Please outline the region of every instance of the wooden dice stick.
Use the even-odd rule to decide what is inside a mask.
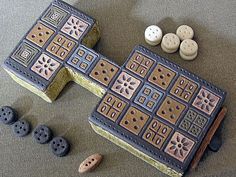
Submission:
[[[210,128],[201,145],[196,153],[196,154],[190,165],[190,170],[194,170],[197,166],[207,147],[210,143],[212,138],[213,138],[214,135],[217,130],[225,117],[225,116],[227,112],[227,108],[225,107],[223,107],[217,116],[216,120],[214,122]]]

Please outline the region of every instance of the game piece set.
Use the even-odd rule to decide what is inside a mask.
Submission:
[[[20,42],[4,63],[4,68],[15,81],[49,102],[53,101],[68,82],[73,81],[86,88],[96,95],[102,98],[90,116],[89,121],[96,132],[129,151],[166,174],[173,176],[182,176],[187,170],[193,161],[198,161],[195,157],[201,157],[199,149],[205,148],[205,138],[211,139],[222,119],[218,116],[227,93],[222,90],[164,58],[150,51],[142,46],[135,47],[122,67],[112,62],[102,55],[91,49],[100,38],[98,23],[92,18],[60,0],[54,0],[51,4]],[[51,145],[64,142],[57,139],[51,141]]]

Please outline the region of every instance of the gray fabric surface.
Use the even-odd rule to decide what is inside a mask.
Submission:
[[[236,113],[235,109],[236,101],[236,9],[236,0],[218,0],[201,1],[193,0],[164,1],[146,0],[100,0],[95,1],[89,0],[66,0],[71,4],[99,20],[102,31],[102,37],[95,49],[111,59],[121,65],[136,44],[143,44],[155,52],[170,59],[178,64],[226,90],[228,94],[225,105],[229,108],[229,112],[222,129],[223,145],[218,153],[207,152],[196,171],[187,174],[187,176],[235,176],[236,172]],[[0,177],[69,177],[80,176],[77,171],[80,162],[88,156],[96,152],[104,154],[105,158],[103,162],[95,172],[82,176],[99,177],[107,177],[116,176],[120,177],[165,176],[154,168],[103,138],[95,134],[88,123],[87,118],[99,100],[96,96],[76,84],[68,84],[54,104],[49,104],[27,90],[21,87],[12,80],[2,68],[0,74],[0,105],[11,105],[19,111],[21,117],[31,121],[34,127],[38,124],[45,124],[51,127],[56,135],[64,135],[72,143],[72,151],[67,157],[57,158],[50,151],[48,145],[39,145],[33,141],[31,136],[24,138],[16,138],[9,127],[0,125]],[[2,63],[25,33],[49,4],[51,0],[0,0],[0,62]],[[200,46],[198,58],[192,62],[188,62],[181,60],[178,54],[164,54],[160,47],[150,47],[145,44],[143,34],[146,27],[151,24],[158,24],[166,32],[175,32],[177,26],[184,23],[191,25],[195,31],[196,40]]]

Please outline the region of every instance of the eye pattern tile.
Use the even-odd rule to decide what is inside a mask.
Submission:
[[[118,118],[124,109],[126,105],[126,103],[117,97],[109,93],[104,97],[104,98],[97,109],[98,112],[111,120],[115,122]]]
[[[61,30],[63,32],[76,39],[77,40],[79,40],[88,27],[89,26],[86,22],[81,19],[77,18],[73,16],[71,16],[65,24]]]
[[[171,94],[172,94],[181,99],[184,101],[189,102],[195,92],[197,88],[197,84],[195,82],[191,81],[185,77],[184,76],[180,76],[175,83],[171,90]]]
[[[163,145],[168,137],[172,130],[173,129],[163,123],[155,119],[152,120],[152,121],[145,132],[142,138],[151,144],[159,149],[161,149]]]
[[[135,103],[136,103],[144,108],[149,111],[152,112],[158,103],[161,98],[163,94],[164,93],[162,93],[156,89],[155,89],[148,84],[145,84],[139,92],[135,99]]]
[[[147,74],[148,72],[151,68],[154,62],[153,60],[138,52],[135,52],[131,57],[129,61],[126,66],[127,69],[144,78]]]
[[[186,106],[181,103],[168,96],[167,96],[161,105],[157,112],[157,115],[164,119],[173,124],[175,124],[180,117],[181,114],[185,108],[185,107]]]
[[[146,123],[149,118],[149,115],[146,114],[140,110],[134,107],[130,107],[122,119],[120,123],[120,125],[129,131],[136,135],[138,135]]]
[[[61,24],[68,14],[68,13],[61,9],[55,6],[51,6],[45,14],[44,16],[43,14],[42,20],[56,27],[57,27]]]
[[[163,89],[164,90],[166,90],[175,76],[176,74],[175,72],[168,68],[160,64],[158,64],[155,68],[153,72],[151,74],[148,80],[149,81],[153,84]]]
[[[204,128],[206,125],[208,121],[205,117],[199,114],[195,111],[190,109],[184,117],[179,126],[179,128],[192,135],[197,138],[198,137],[202,134],[200,133],[203,132]]]
[[[60,65],[59,63],[47,55],[46,54],[42,54],[35,63],[32,67],[31,70],[47,80],[49,80],[55,72],[56,72]]]
[[[165,150],[165,152],[174,158],[182,162],[184,162],[188,155],[192,150],[195,143],[194,141],[183,135],[181,133],[175,132],[168,144]]]
[[[214,110],[216,107],[220,99],[221,98],[204,88],[200,88],[202,89],[200,90],[192,105],[203,112],[209,115],[211,115]]]
[[[48,27],[47,27],[41,23],[38,22],[33,28],[27,36],[26,38],[30,41],[39,46],[39,47],[43,47],[45,44],[54,33],[54,31]]]
[[[133,95],[137,89],[141,82],[141,81],[137,79],[129,74],[125,72],[122,72],[117,79],[112,87],[112,90],[115,92],[128,99],[130,99]]]
[[[90,77],[94,79],[100,83],[106,86],[108,86],[118,71],[119,68],[113,64],[104,59],[100,59],[96,65],[93,69],[90,74]]]
[[[98,59],[98,55],[90,50],[87,49],[81,46],[77,49],[76,54],[71,57],[70,58],[67,62],[70,65],[74,67],[80,71],[84,73],[88,73],[87,72],[93,63]]]
[[[34,47],[33,46],[28,44],[24,42],[16,49],[17,50],[13,53],[12,57],[13,59],[23,65],[23,66],[27,67],[39,52],[39,50]]]
[[[71,40],[60,34],[57,34],[57,35],[52,41],[47,48],[47,51],[54,55],[62,60],[65,60],[69,54],[74,48],[74,47],[76,44],[75,42]]]

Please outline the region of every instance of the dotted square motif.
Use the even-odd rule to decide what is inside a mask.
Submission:
[[[200,88],[202,89],[200,90],[192,105],[203,112],[209,115],[213,112],[216,107],[218,102],[219,102],[220,99],[221,98],[216,95],[212,93],[204,88]]]
[[[120,123],[120,125],[129,131],[135,134],[136,135],[138,135],[146,123],[149,118],[149,116],[143,112],[134,107],[130,107],[123,118]]]
[[[160,122],[154,119],[152,121],[145,132],[143,136],[143,139],[150,143],[154,146],[158,148],[159,150],[162,147],[165,141],[168,137],[170,133],[172,130],[173,129],[163,123]]]
[[[184,109],[185,109],[185,105],[184,105],[181,103],[168,96],[167,96],[161,105],[157,112],[157,115],[171,123],[174,124],[176,123]]]
[[[140,84],[142,82],[129,74],[125,73],[127,72],[122,72],[117,79],[112,87],[112,90],[117,93],[128,99],[130,99],[131,98],[138,87]]]
[[[34,64],[31,69],[34,72],[47,80],[49,80],[59,67],[60,65],[59,63],[50,57],[45,54],[42,54]]]
[[[42,20],[56,27],[58,27],[61,23],[66,17],[68,13],[61,9],[55,6],[51,6],[50,8],[45,14],[42,18]]]
[[[129,61],[126,66],[127,69],[140,76],[144,78],[145,77],[152,66],[154,62],[154,61],[150,59],[144,55],[140,53],[136,52],[131,56],[131,57]]]
[[[63,36],[64,35],[57,34],[57,35],[52,41],[47,48],[47,51],[54,55],[62,60],[65,60],[66,58],[72,50],[73,50],[76,43],[73,41]]]
[[[192,81],[191,81],[185,77],[181,76],[180,76],[175,83],[170,92],[177,97],[183,100],[184,101],[189,102],[195,92],[197,88],[197,84]]]
[[[104,97],[104,98],[100,104],[97,110],[98,112],[108,118],[113,121],[116,121],[124,109],[126,105],[126,103],[120,99],[109,93]]]
[[[37,23],[29,33],[26,38],[30,41],[39,46],[39,47],[43,47],[45,44],[54,33],[54,31],[48,27],[47,27],[44,25],[40,23]]]
[[[179,126],[179,128],[187,132],[195,137],[199,137],[201,133],[206,125],[208,120],[203,116],[192,110],[188,110],[187,114],[185,116],[181,122]]]
[[[83,47],[79,47],[77,51],[76,50],[76,54],[71,57],[70,58],[70,59],[66,62],[70,65],[81,71],[81,72],[86,73],[94,62],[95,62],[98,57],[98,55],[97,55],[91,51]]]
[[[76,39],[77,40],[79,40],[88,27],[89,26],[86,22],[85,23],[82,19],[71,16],[65,24],[61,30],[63,32]]]
[[[99,60],[95,67],[93,69],[90,74],[90,77],[94,79],[102,84],[106,86],[108,86],[111,81],[114,77],[118,71],[118,67],[117,67],[113,64],[104,59],[100,59],[102,60]]]
[[[27,67],[39,52],[39,50],[32,46],[24,42],[24,43],[21,44],[16,50],[13,54],[12,57],[13,59],[26,67]]]
[[[139,92],[135,99],[135,103],[136,103],[149,111],[152,112],[158,103],[162,96],[164,94],[162,93],[157,90],[153,88],[148,84],[145,84]]]

